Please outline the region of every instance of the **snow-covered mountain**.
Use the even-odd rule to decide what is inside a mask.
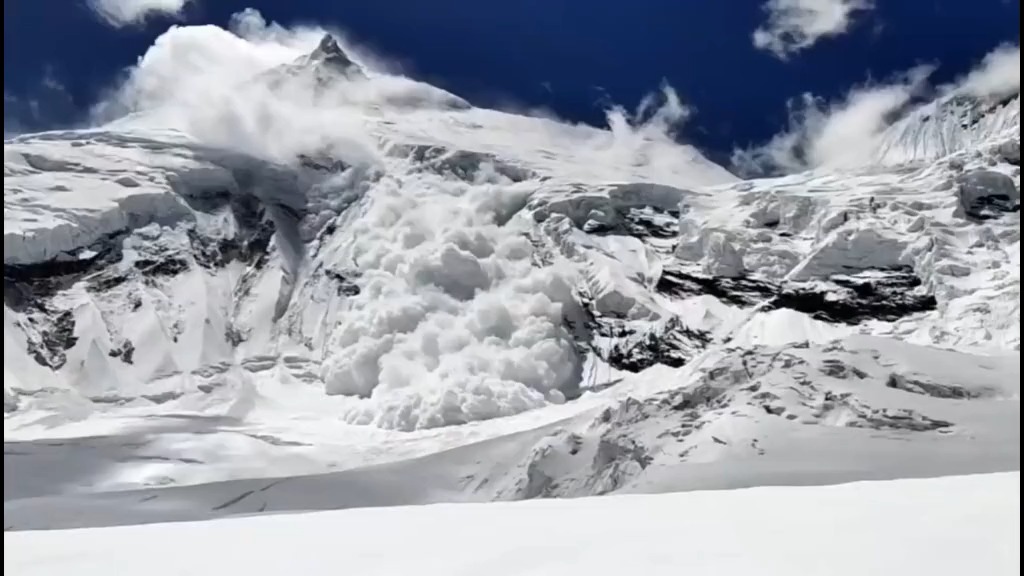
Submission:
[[[170,30],[143,60],[129,95],[148,105],[99,128],[18,136],[4,145],[5,526],[18,529],[195,519],[254,512],[469,500],[495,500],[857,480],[1019,470],[1020,341],[1019,95],[993,103],[959,96],[927,104],[890,126],[874,165],[744,182],[659,130],[664,114],[631,123],[620,117],[606,130],[471,106],[454,94],[364,65],[330,38],[251,59],[222,94],[209,85],[200,106],[183,106],[154,71],[202,34],[230,34],[184,27]],[[175,77],[185,95],[196,83]]]

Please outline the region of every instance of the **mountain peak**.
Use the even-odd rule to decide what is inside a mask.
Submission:
[[[331,34],[327,33],[321,39],[314,53],[337,54],[344,56],[344,54],[340,46],[335,38]]]
[[[310,54],[309,59],[310,63],[324,64],[346,73],[354,69],[359,69],[358,65],[353,62],[341,47],[336,38],[332,35],[328,33],[322,37],[316,49]]]

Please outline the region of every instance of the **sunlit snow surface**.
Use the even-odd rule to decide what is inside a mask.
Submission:
[[[28,576],[143,574],[154,576],[189,574],[242,574],[250,576],[358,574],[364,576],[420,574],[425,576],[559,574],[676,576],[680,574],[718,576],[821,574],[840,576],[869,574],[1010,575],[1020,571],[1020,473],[811,487],[788,487],[648,496],[623,496],[481,505],[455,504],[240,518],[202,523],[163,524],[103,529],[5,533],[4,573]]]
[[[977,128],[915,128],[909,121],[895,125],[877,166],[742,182],[663,132],[682,111],[672,97],[639,120],[615,111],[606,131],[538,117],[472,108],[456,95],[367,66],[334,73],[319,35],[235,24],[243,38],[212,27],[171,29],[144,57],[117,101],[135,112],[101,128],[20,136],[5,142],[5,490],[5,526],[11,530],[207,519],[238,514],[426,503],[839,482],[1019,470],[1019,206],[998,205],[976,218],[959,201],[960,179],[977,172],[1019,191],[1019,97],[984,108]]]

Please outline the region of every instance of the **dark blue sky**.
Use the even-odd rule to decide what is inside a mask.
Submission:
[[[750,33],[764,21],[763,0],[515,0],[198,0],[187,12],[187,23],[226,24],[231,13],[252,6],[279,23],[316,22],[345,29],[356,39],[404,63],[411,73],[484,105],[508,102],[550,108],[564,118],[601,124],[602,106],[610,100],[631,107],[666,78],[698,112],[685,136],[706,150],[723,152],[735,145],[766,139],[785,125],[785,101],[805,91],[832,97],[869,78],[881,79],[925,61],[942,64],[935,79],[944,80],[961,73],[1001,41],[1019,41],[1019,2],[1015,0],[876,0],[877,9],[860,17],[849,35],[822,41],[785,62],[753,47]],[[154,20],[144,27],[113,29],[97,19],[82,0],[5,0],[4,7],[5,130],[12,115],[26,128],[51,127],[80,120],[84,109],[169,26],[169,20]]]

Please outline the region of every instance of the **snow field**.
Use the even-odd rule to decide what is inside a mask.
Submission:
[[[4,573],[26,576],[145,574],[152,576],[212,575],[278,576],[283,574],[385,576],[400,574],[463,576],[485,573],[491,576],[578,574],[617,576],[624,574],[720,576],[822,574],[833,576],[890,575],[958,576],[962,574],[1011,575],[1020,571],[1020,476],[1014,473],[849,484],[825,487],[791,487],[489,504],[450,504],[245,517],[222,520],[95,529],[4,533]]]

